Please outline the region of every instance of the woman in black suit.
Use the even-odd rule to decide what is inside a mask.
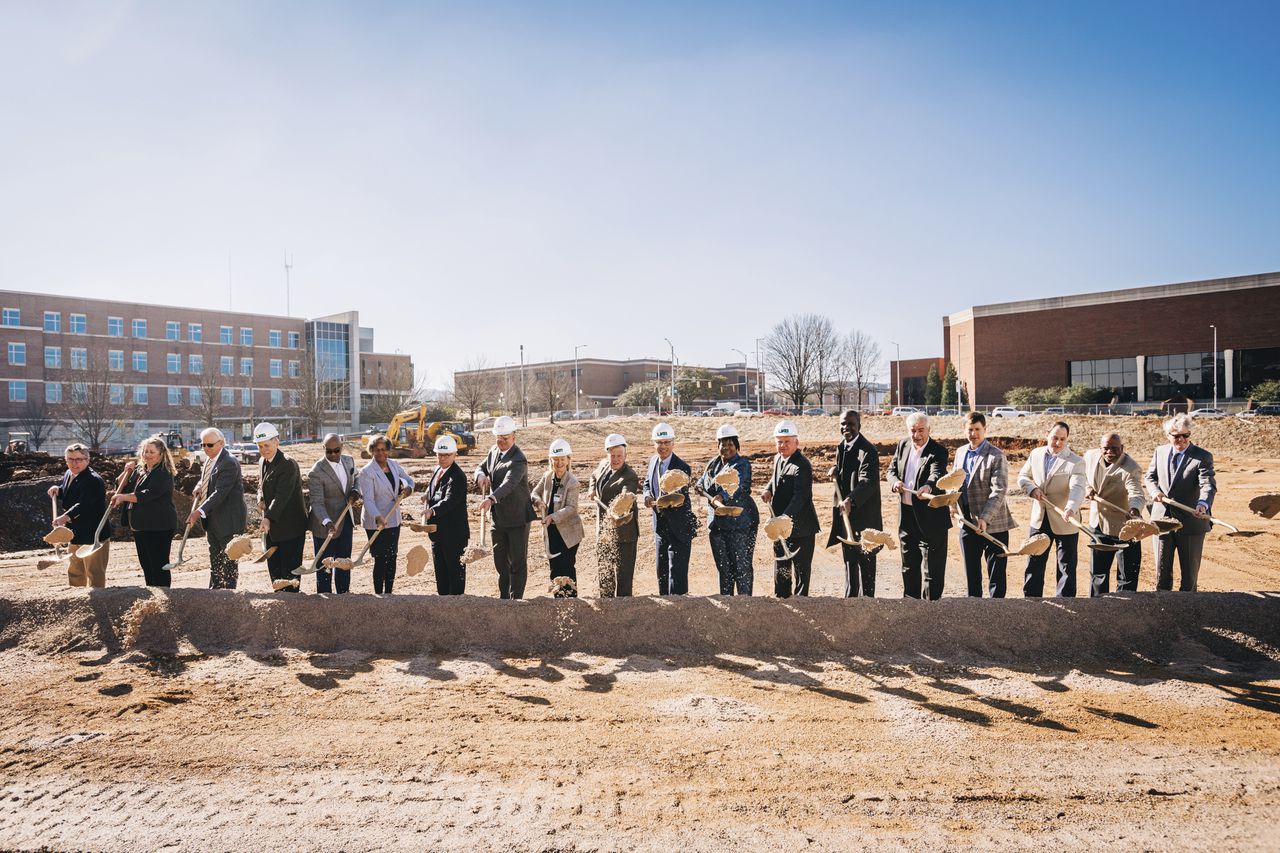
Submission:
[[[122,472],[112,504],[125,506],[126,522],[133,532],[136,550],[148,586],[170,587],[172,574],[163,567],[169,563],[171,545],[177,524],[176,510],[173,501],[175,467],[164,439],[152,436],[139,445],[139,461],[130,461]]]
[[[469,526],[467,508],[467,478],[456,463],[457,446],[453,436],[441,436],[436,441],[434,448],[439,466],[430,479],[423,499],[423,520],[435,523],[436,531],[429,534],[433,547],[433,557],[438,593],[442,595],[461,595],[465,593],[466,568],[461,559],[469,539]]]

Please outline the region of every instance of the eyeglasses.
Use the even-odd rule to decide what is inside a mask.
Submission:
[[[1177,433],[1171,432],[1167,434],[1171,438],[1176,438],[1186,439],[1190,437],[1190,433],[1184,432]]]
[[[341,453],[342,448],[341,447],[337,448],[325,448],[324,451],[326,455],[333,454],[337,454]]]
[[[70,462],[80,463],[89,461],[87,457],[67,457],[65,461]]]
[[[218,446],[219,442],[214,442],[210,443],[202,443],[202,448],[210,448]]]

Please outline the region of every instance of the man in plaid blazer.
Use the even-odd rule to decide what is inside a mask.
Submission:
[[[986,417],[977,411],[968,413],[967,422],[968,445],[957,448],[954,466],[967,472],[957,510],[968,521],[993,538],[1008,546],[1008,533],[1015,525],[1007,505],[1008,469],[1005,454],[985,439]],[[1004,598],[1006,593],[1006,560],[998,547],[975,532],[961,525],[959,529],[959,541],[964,561],[969,597],[983,597],[983,579],[982,564],[985,558],[989,595],[993,598]]]

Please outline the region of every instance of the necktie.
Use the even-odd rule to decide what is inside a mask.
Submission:
[[[1171,454],[1171,461],[1169,477],[1170,483],[1174,479],[1179,467],[1181,459],[1183,454],[1179,452]]]

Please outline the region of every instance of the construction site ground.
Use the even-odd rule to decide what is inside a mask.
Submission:
[[[38,570],[36,549],[0,554],[0,822],[0,847],[8,849],[472,849],[556,850],[1029,848],[1274,850],[1280,848],[1280,523],[1249,514],[1251,496],[1280,490],[1280,423],[1224,419],[1197,425],[1195,440],[1215,453],[1219,491],[1215,512],[1248,535],[1209,534],[1197,594],[1156,593],[1149,547],[1138,592],[1099,599],[1020,599],[1021,560],[1010,560],[1010,600],[968,600],[953,537],[944,601],[904,601],[896,553],[880,556],[877,600],[845,600],[838,556],[818,549],[811,599],[776,600],[766,541],[757,543],[754,599],[721,599],[703,527],[693,549],[689,599],[657,598],[652,535],[643,524],[633,599],[596,599],[594,517],[577,559],[582,600],[551,599],[540,537],[531,537],[529,601],[498,602],[492,559],[471,565],[463,599],[438,598],[431,571],[397,580],[394,597],[373,597],[369,575],[356,573],[349,596],[272,594],[264,570],[243,563],[239,592],[207,591],[207,549],[195,538],[171,591],[145,589],[130,542],[113,542],[107,590],[69,590],[59,569]],[[551,438],[568,437],[584,481],[611,431],[627,435],[635,467],[643,469],[652,419],[533,426],[517,436],[539,474]],[[1071,444],[1080,453],[1113,427],[1144,466],[1161,435],[1157,418],[1077,418]],[[818,514],[829,523],[830,492],[825,476],[837,438],[835,418],[801,418],[802,446],[816,461]],[[712,419],[676,419],[678,453],[699,470],[714,450]],[[1042,418],[994,423],[992,432],[1018,466],[1049,426]],[[758,418],[737,421],[762,486],[773,421]],[[886,447],[904,432],[901,419],[874,418],[864,431]],[[961,419],[935,420],[934,436],[959,443]],[[315,445],[287,449],[308,468],[319,455]],[[1014,495],[1009,504],[1020,525],[1027,521],[1027,499]],[[404,460],[422,482],[431,460]],[[896,528],[897,508],[885,493],[886,527]],[[405,530],[400,553],[427,537]],[[1087,550],[1083,548],[1078,583],[1087,590]]]

